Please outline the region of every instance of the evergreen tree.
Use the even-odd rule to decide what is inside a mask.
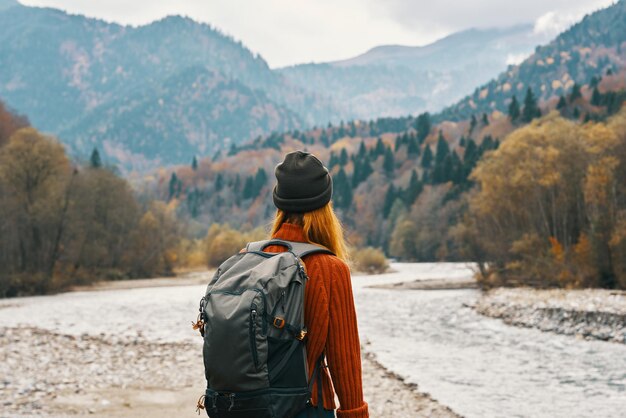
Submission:
[[[402,144],[402,139],[401,135],[397,135],[395,139],[394,151],[397,153],[399,150]]]
[[[339,161],[334,152],[335,151],[331,151],[329,159],[328,168],[329,170],[333,170],[331,169],[340,162]]]
[[[345,209],[349,208],[352,202],[352,188],[349,181],[347,176],[343,168],[341,168],[333,180],[333,186],[335,194],[334,198],[334,202],[338,209],[339,208]]]
[[[469,130],[468,136],[469,134],[470,136],[476,127],[477,125],[477,120],[474,114],[473,113],[471,118]]]
[[[243,190],[242,194],[244,200],[252,198],[254,195],[255,184],[254,183],[254,177],[252,176],[248,176],[245,181]]]
[[[426,145],[424,151],[422,155],[421,164],[424,169],[430,169],[432,165],[433,159],[433,155],[430,146]]]
[[[465,147],[466,145],[466,140],[464,136],[461,136],[460,141],[459,139],[459,144],[461,147]]]
[[[420,145],[426,138],[429,134],[431,129],[431,125],[430,114],[427,112],[420,114],[417,118],[416,124],[417,138]]]
[[[436,164],[441,164],[449,153],[450,149],[448,143],[444,137],[440,130],[436,148],[435,161]]]
[[[196,156],[194,156],[192,161],[191,168],[195,171],[197,171],[198,167],[198,162]]]
[[[384,155],[385,151],[385,147],[386,148],[382,140],[383,139],[379,137],[377,140],[375,148],[375,158],[380,157],[378,156]]]
[[[395,169],[395,161],[393,153],[390,147],[386,147],[384,158],[383,166],[384,170],[388,176],[392,177]]]
[[[330,142],[328,136],[326,132],[326,130],[322,130],[320,137],[320,142],[326,147],[330,146]]]
[[[482,122],[483,126],[487,126],[489,125],[489,121],[488,117],[486,113],[483,113],[482,118]]]
[[[591,104],[595,106],[600,106],[602,101],[602,97],[597,87],[597,86],[593,88],[593,90],[591,100]]]
[[[348,163],[348,156],[347,152],[345,148],[342,148],[340,155],[339,161],[339,165],[343,167]]]
[[[178,197],[179,184],[179,180],[175,172],[172,172],[169,183],[169,193],[168,200],[170,200],[175,197]]]
[[[362,139],[359,149],[358,154],[358,158],[362,160],[363,159],[365,158],[366,154],[366,148],[363,140]]]
[[[266,185],[268,178],[266,172],[263,168],[259,168],[255,176],[254,183],[254,197],[258,196],[259,193],[262,188]]]
[[[419,145],[417,138],[415,135],[411,135],[408,139],[408,144],[407,151],[408,155],[412,157],[417,156],[420,154]]]
[[[511,121],[511,122],[516,123],[519,118],[521,114],[519,104],[515,95],[513,95],[511,102],[509,105],[508,110],[508,114]]]
[[[565,97],[562,95],[561,95],[557,104],[556,109],[560,111],[566,108],[567,107],[567,103]]]
[[[541,111],[538,106],[537,101],[530,87],[527,90],[526,95],[524,101],[524,107],[522,113],[522,118],[524,122],[528,123],[534,119],[534,118],[541,117]]]
[[[569,98],[569,102],[572,103],[581,98],[582,98],[581,87],[578,83],[575,83],[572,88]]]
[[[416,171],[412,170],[410,181],[407,189],[405,194],[406,198],[406,204],[409,206],[413,204],[416,199],[422,191],[423,187],[422,183],[420,182]]]
[[[387,219],[396,198],[396,190],[393,184],[390,184],[387,190],[384,202],[383,209],[383,215],[384,219]]]
[[[93,168],[97,169],[102,167],[102,163],[100,155],[98,149],[94,147],[90,159],[90,166]]]
[[[460,159],[456,151],[452,151],[450,155],[451,157],[451,170],[449,180],[451,180],[454,184],[459,185],[464,183],[465,179],[463,167],[463,164]]]
[[[216,177],[215,184],[215,190],[216,192],[220,192],[223,188],[224,186],[224,182],[222,173],[218,173]]]

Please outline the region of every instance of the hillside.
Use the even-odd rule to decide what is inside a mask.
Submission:
[[[177,163],[190,160],[194,154],[209,152],[231,142],[237,143],[251,139],[257,135],[306,125],[315,120],[327,119],[332,112],[328,102],[288,85],[281,76],[271,71],[266,62],[239,43],[207,25],[174,15],[141,27],[123,26],[62,12],[54,9],[17,6],[9,8],[7,2],[0,15],[0,97],[19,112],[28,114],[35,127],[61,136],[74,154],[86,155],[95,146],[102,146],[105,140],[114,148],[127,147],[132,154],[145,154],[145,160],[151,160],[156,154],[161,156],[160,163]],[[176,114],[188,103],[196,103],[210,99],[214,102],[202,104],[211,111],[186,120],[192,126],[176,127]],[[196,68],[202,68],[213,77],[204,77],[203,82],[219,87],[219,94],[208,96],[206,89],[202,90],[203,97],[191,87],[173,91],[171,83],[190,86],[197,82]],[[178,102],[180,107],[169,107],[168,123],[151,124],[154,114],[140,113],[156,105],[160,100],[169,103]],[[175,138],[179,143],[176,152],[160,148],[160,138]],[[142,137],[143,147],[133,148],[139,141],[116,134],[131,131],[137,135],[152,134]],[[226,102],[214,101],[221,97],[227,97]],[[157,92],[166,96],[157,98]],[[180,135],[185,130],[189,135]]]
[[[333,98],[335,102],[344,104],[354,118],[369,119],[384,116],[400,116],[419,113],[425,110],[436,111],[462,98],[465,94],[507,68],[508,63],[530,55],[536,46],[548,41],[544,35],[534,33],[532,25],[521,25],[516,27],[492,29],[471,29],[456,33],[428,45],[420,47],[396,46],[380,46],[351,59],[321,64],[305,64],[284,68],[279,71],[293,83],[311,91],[319,92]]]
[[[626,0],[621,0],[615,4],[586,16],[583,20],[561,34],[547,45],[538,47],[534,53],[519,65],[511,67],[496,78],[475,89],[474,93],[441,112],[441,119],[452,119],[457,120],[467,118],[476,113],[499,111],[506,111],[513,95],[516,95],[518,100],[522,99],[529,86],[541,100],[545,101],[568,93],[576,83],[581,85],[589,82],[594,77],[615,72],[626,65]]]
[[[533,121],[549,114],[547,123],[583,132],[588,137],[595,121],[600,125],[619,112],[626,100],[626,64],[615,60],[609,75],[603,66],[596,65],[596,72],[585,73],[590,79],[564,91],[560,98],[543,99],[528,86],[523,86],[524,97],[519,99],[516,107],[502,111],[468,113],[468,117],[445,118],[446,113],[433,115],[422,113],[418,117],[382,118],[370,122],[356,121],[310,130],[274,134],[246,144],[232,147],[228,153],[204,159],[195,167],[177,167],[159,172],[156,177],[144,185],[144,192],[165,200],[181,201],[180,214],[202,230],[214,223],[227,223],[242,229],[265,224],[273,211],[270,197],[273,168],[286,152],[298,149],[310,150],[326,162],[335,179],[334,202],[348,228],[353,244],[380,247],[391,253],[418,260],[459,259],[465,257],[454,239],[454,227],[467,211],[467,200],[476,188],[471,174],[483,156],[497,150],[504,139],[541,125]],[[607,17],[607,10],[585,17],[582,26],[576,25],[557,39],[560,43],[565,34],[577,33],[581,38],[579,43],[589,44],[587,37],[596,38],[596,32],[590,29]],[[509,72],[520,73],[533,62],[530,58],[519,66],[510,67]],[[619,26],[604,32],[603,38],[622,35]],[[412,243],[406,249],[398,248],[404,238]],[[612,8],[623,7],[623,2]],[[537,72],[539,78],[545,73]]]

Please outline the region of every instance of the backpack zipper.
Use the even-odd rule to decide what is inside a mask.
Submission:
[[[251,307],[249,327],[249,333],[250,345],[253,358],[255,366],[255,368],[258,368],[258,354],[256,342],[256,332],[257,306],[253,303]]]

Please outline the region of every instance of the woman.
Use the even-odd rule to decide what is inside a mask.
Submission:
[[[325,352],[328,367],[321,370],[324,417],[335,417],[335,391],[339,401],[338,418],[369,418],[367,403],[363,400],[361,368],[360,347],[349,268],[346,263],[347,253],[341,226],[332,208],[332,179],[328,171],[316,157],[308,153],[297,151],[286,155],[284,161],[277,166],[275,173],[277,180],[273,193],[273,200],[277,210],[271,237],[289,241],[316,243],[330,249],[336,256],[324,254],[312,254],[303,258],[309,278],[305,290],[305,323],[308,330],[307,339],[307,354],[310,374],[314,370],[316,360]],[[316,380],[313,387],[311,404],[295,418],[317,417],[318,387]],[[269,246],[264,251],[271,252],[286,251],[283,246]]]

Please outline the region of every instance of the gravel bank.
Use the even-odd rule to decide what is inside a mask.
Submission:
[[[626,292],[600,289],[570,290],[557,289],[545,290],[539,290],[527,288],[503,288],[492,290],[483,294],[473,307],[481,314],[492,317],[502,319],[505,323],[518,326],[537,328],[543,331],[552,332],[626,344]]]
[[[0,328],[0,417],[85,417],[90,416],[156,418],[196,416],[195,401],[202,392],[203,373],[200,342],[160,343],[146,341],[142,338],[130,339],[90,336],[69,336],[33,328]],[[365,396],[370,405],[372,417],[411,418],[420,417],[449,418],[458,416],[426,395],[419,392],[415,386],[406,384],[394,374],[387,372],[370,354],[363,357]]]

